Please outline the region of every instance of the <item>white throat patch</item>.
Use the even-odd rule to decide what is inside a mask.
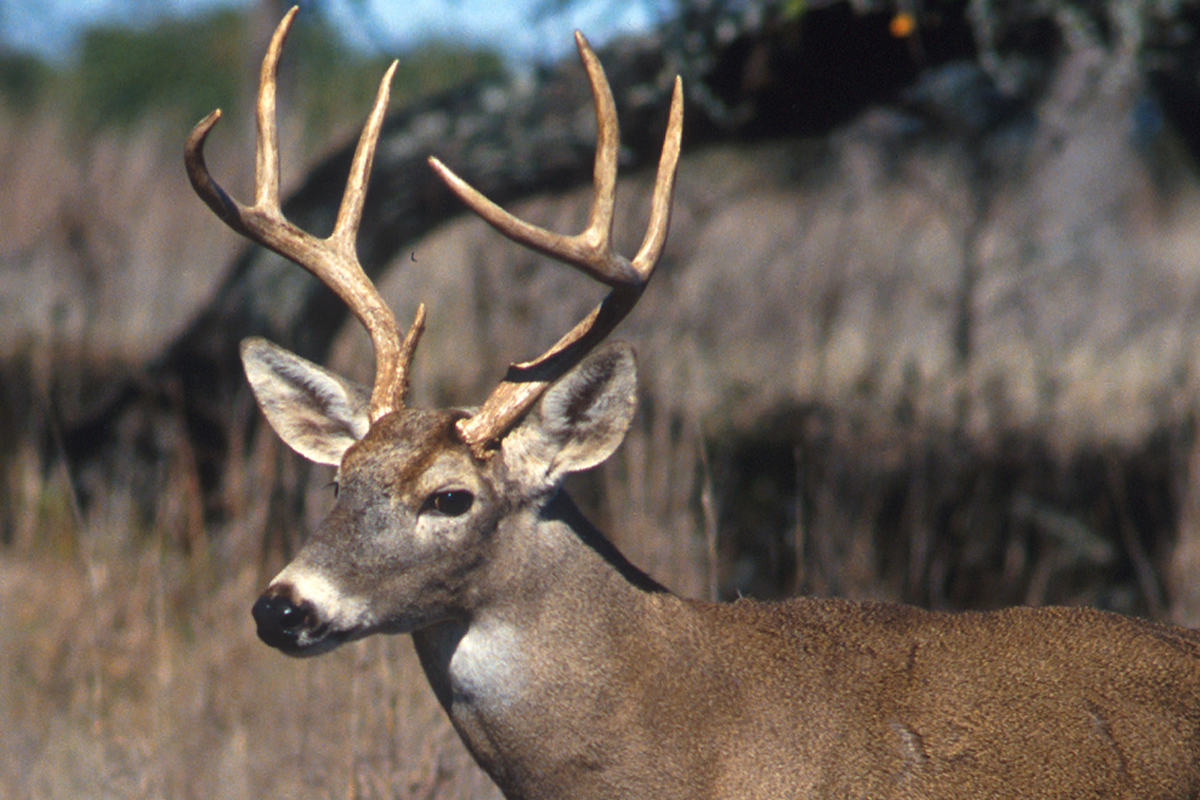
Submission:
[[[509,623],[496,620],[476,619],[459,642],[449,664],[449,674],[457,693],[485,709],[501,711],[522,696],[524,681],[528,674],[528,656],[519,631]]]

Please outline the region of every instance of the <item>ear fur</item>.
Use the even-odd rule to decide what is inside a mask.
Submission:
[[[244,340],[241,345],[241,356],[247,377],[262,411],[278,435],[297,452],[317,463],[339,465],[346,450],[365,435],[369,427],[369,392],[366,388],[342,378],[266,340],[257,337]]]
[[[632,348],[622,342],[599,348],[548,389],[535,409],[503,441],[501,451],[510,475],[535,490],[549,488],[559,483],[566,474],[591,468],[607,459],[622,441],[634,414],[636,401],[636,365]]]

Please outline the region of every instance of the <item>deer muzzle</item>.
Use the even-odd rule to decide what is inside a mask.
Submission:
[[[293,656],[312,655],[328,650],[340,643],[340,638],[330,636],[330,628],[310,602],[294,600],[287,586],[276,585],[269,588],[256,602],[252,608],[252,615],[255,621],[259,638],[265,643]]]

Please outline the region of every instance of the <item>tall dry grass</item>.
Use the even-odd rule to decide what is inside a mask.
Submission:
[[[81,141],[56,113],[46,110],[32,119],[0,117],[0,180],[6,188],[0,203],[4,232],[0,253],[5,278],[0,283],[0,335],[5,359],[25,350],[55,345],[76,352],[86,361],[140,363],[166,343],[211,291],[237,244],[219,231],[192,199],[183,172],[176,130],[149,121],[129,131],[109,131]],[[219,158],[243,175],[247,157],[232,145]]]
[[[0,642],[5,656],[0,673],[0,705],[7,721],[0,736],[0,792],[11,798],[144,798],[357,797],[361,798],[498,797],[486,779],[470,761],[426,687],[407,638],[384,637],[348,647],[330,657],[297,663],[262,646],[254,637],[247,604],[262,582],[253,558],[185,557],[164,545],[107,550],[89,538],[103,529],[84,531],[85,550],[75,560],[6,556],[0,563]],[[119,514],[95,525],[121,525]]]

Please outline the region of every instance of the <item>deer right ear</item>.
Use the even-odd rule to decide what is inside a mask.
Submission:
[[[270,342],[257,337],[244,340],[241,345],[241,355],[245,371],[260,408],[278,435],[294,450],[314,462],[338,466],[348,448],[364,436],[369,428],[369,390],[342,378]]]
[[[502,452],[510,475],[531,489],[540,490],[556,485],[566,474],[590,468],[607,459],[622,441],[634,414],[636,397],[636,365],[632,349],[626,344],[612,344],[596,350],[548,389],[535,409],[502,442]]]

